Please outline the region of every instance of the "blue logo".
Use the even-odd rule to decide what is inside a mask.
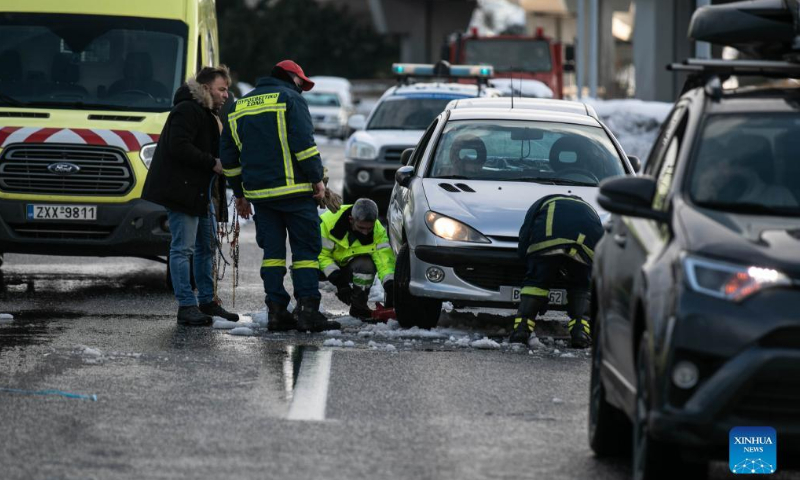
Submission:
[[[771,427],[763,426],[759,427],[733,427],[729,433],[729,469],[735,474],[771,474],[777,472],[777,437],[776,430]]]
[[[60,162],[58,163],[51,164],[46,168],[52,173],[63,176],[71,175],[80,171],[81,170],[79,166],[71,163],[65,162]]]

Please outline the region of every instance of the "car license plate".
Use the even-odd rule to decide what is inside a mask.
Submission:
[[[97,205],[49,205],[27,204],[27,220],[96,220],[97,210]]]
[[[549,304],[552,305],[562,306],[567,304],[567,295],[566,290],[560,289],[550,289],[549,292]],[[521,288],[513,288],[512,293],[512,302],[519,302],[521,294]]]

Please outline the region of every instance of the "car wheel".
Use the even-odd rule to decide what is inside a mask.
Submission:
[[[687,462],[681,456],[681,451],[677,446],[659,441],[651,437],[648,422],[652,400],[649,353],[646,344],[647,332],[645,331],[639,345],[637,359],[637,378],[635,412],[633,423],[633,480],[665,480],[683,477],[684,478],[703,479],[707,478],[707,464],[698,462]]]
[[[418,327],[427,329],[434,328],[438,322],[441,311],[442,301],[412,295],[409,290],[410,278],[410,252],[407,244],[403,244],[398,253],[396,263],[394,289],[394,297],[395,311],[399,324],[405,328]]]
[[[588,427],[590,447],[598,457],[618,456],[630,453],[630,421],[625,417],[624,413],[609,403],[606,399],[606,392],[600,375],[603,358],[602,341],[600,334],[600,322],[594,321],[594,339],[592,343],[592,358],[590,384],[589,423]]]

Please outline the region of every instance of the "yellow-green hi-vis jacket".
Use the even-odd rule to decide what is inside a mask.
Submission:
[[[327,277],[333,272],[348,264],[353,257],[364,255],[370,255],[375,265],[380,280],[384,285],[388,280],[393,280],[395,265],[395,256],[391,248],[386,231],[379,221],[376,221],[372,234],[372,242],[365,245],[358,240],[351,238],[349,218],[352,205],[343,205],[339,211],[335,213],[329,211],[321,215],[321,225],[322,249],[319,258],[319,267]]]

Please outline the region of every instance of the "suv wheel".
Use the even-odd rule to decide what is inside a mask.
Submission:
[[[594,338],[592,344],[592,358],[590,384],[589,424],[588,427],[590,447],[598,457],[613,456],[619,456],[630,453],[630,422],[622,411],[611,405],[606,399],[606,393],[601,378],[601,367],[603,359],[602,346],[602,340],[600,334],[600,322],[594,321]]]
[[[394,295],[395,312],[400,325],[405,328],[417,327],[429,329],[436,326],[441,312],[442,301],[412,295],[409,290],[410,276],[410,252],[407,244],[403,244],[398,253],[395,272]]]
[[[664,443],[652,438],[649,431],[648,421],[652,400],[650,387],[653,383],[650,378],[650,360],[646,344],[647,332],[645,331],[639,344],[637,360],[637,379],[635,413],[633,423],[633,480],[662,480],[681,478],[703,479],[707,478],[707,466],[706,462],[698,463],[688,462],[681,458],[681,450],[675,445]]]

